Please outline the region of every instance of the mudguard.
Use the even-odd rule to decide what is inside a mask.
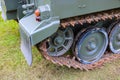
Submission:
[[[31,65],[32,63],[32,46],[33,46],[45,39],[50,36],[57,31],[58,28],[60,24],[60,21],[58,17],[52,17],[46,20],[40,21],[42,22],[37,22],[35,18],[34,14],[27,16],[23,18],[19,21],[20,28],[21,38],[21,50],[28,64]]]

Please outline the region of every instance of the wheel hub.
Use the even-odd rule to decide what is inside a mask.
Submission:
[[[95,42],[91,41],[89,43],[88,41],[87,49],[90,51],[92,51],[96,49],[97,45]]]
[[[54,43],[56,46],[59,45],[63,44],[64,40],[64,38],[60,36],[59,36],[55,38]]]
[[[77,59],[81,62],[85,64],[91,64],[99,60],[103,55],[107,47],[108,43],[108,38],[107,33],[104,29],[100,28],[96,28],[94,29],[90,29],[85,31],[84,34],[80,35],[80,38],[79,36],[78,41],[75,48],[75,52]]]

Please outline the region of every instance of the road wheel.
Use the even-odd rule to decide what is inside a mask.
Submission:
[[[108,43],[108,36],[106,31],[104,30],[106,29],[100,28],[94,28],[90,29],[87,29],[83,34],[78,37],[78,42],[77,40],[75,48],[74,51],[75,49],[75,54],[78,60],[84,64],[91,64],[99,60],[103,55],[106,50]],[[78,35],[82,33],[80,32],[79,32]]]

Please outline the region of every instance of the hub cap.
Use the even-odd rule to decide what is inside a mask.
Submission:
[[[80,61],[85,64],[90,64],[95,62],[96,61],[97,61],[101,58],[105,51],[107,47],[108,42],[108,38],[107,34],[104,29],[96,28],[98,29],[92,29],[88,30],[81,36],[80,37],[76,45],[76,55],[79,61]]]
[[[64,29],[60,29],[54,34],[49,38],[48,37],[47,44],[47,51],[50,56],[60,56],[67,52],[71,46],[73,42],[73,32],[71,28],[68,28]]]
[[[115,25],[111,32],[109,37],[110,39],[110,48],[113,53],[120,53],[120,23],[116,25]]]

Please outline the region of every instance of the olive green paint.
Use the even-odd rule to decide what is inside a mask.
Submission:
[[[55,16],[59,16],[60,18],[61,19],[70,17],[74,16],[83,15],[90,13],[101,11],[112,9],[116,8],[120,8],[120,0],[51,0],[52,15]]]
[[[17,10],[19,3],[18,5],[19,0],[1,0],[2,13],[3,12],[5,13],[3,15],[5,20],[8,19],[17,19]]]
[[[59,26],[60,22],[58,17],[52,17],[46,20],[40,21],[42,22],[37,22],[35,18],[35,15],[33,14],[27,17],[22,18],[19,22],[21,28],[23,32],[27,33],[23,35],[27,35],[28,37],[29,39],[30,37],[31,45],[34,45],[38,43],[46,38],[50,36],[56,31],[57,31],[57,30]],[[21,36],[23,36],[22,34]]]
[[[116,8],[120,8],[120,0],[36,0],[36,4],[37,6],[35,7],[43,5],[48,4],[51,6],[51,16],[59,16],[60,18],[61,19],[70,17],[75,16],[87,14],[95,12],[107,10]],[[17,20],[16,12],[17,8],[19,4],[18,5],[19,0],[3,0],[1,1],[5,1],[6,8],[7,18],[8,19],[14,19],[16,18]],[[34,2],[31,0],[30,0],[30,2]],[[15,11],[13,12],[10,11]]]

